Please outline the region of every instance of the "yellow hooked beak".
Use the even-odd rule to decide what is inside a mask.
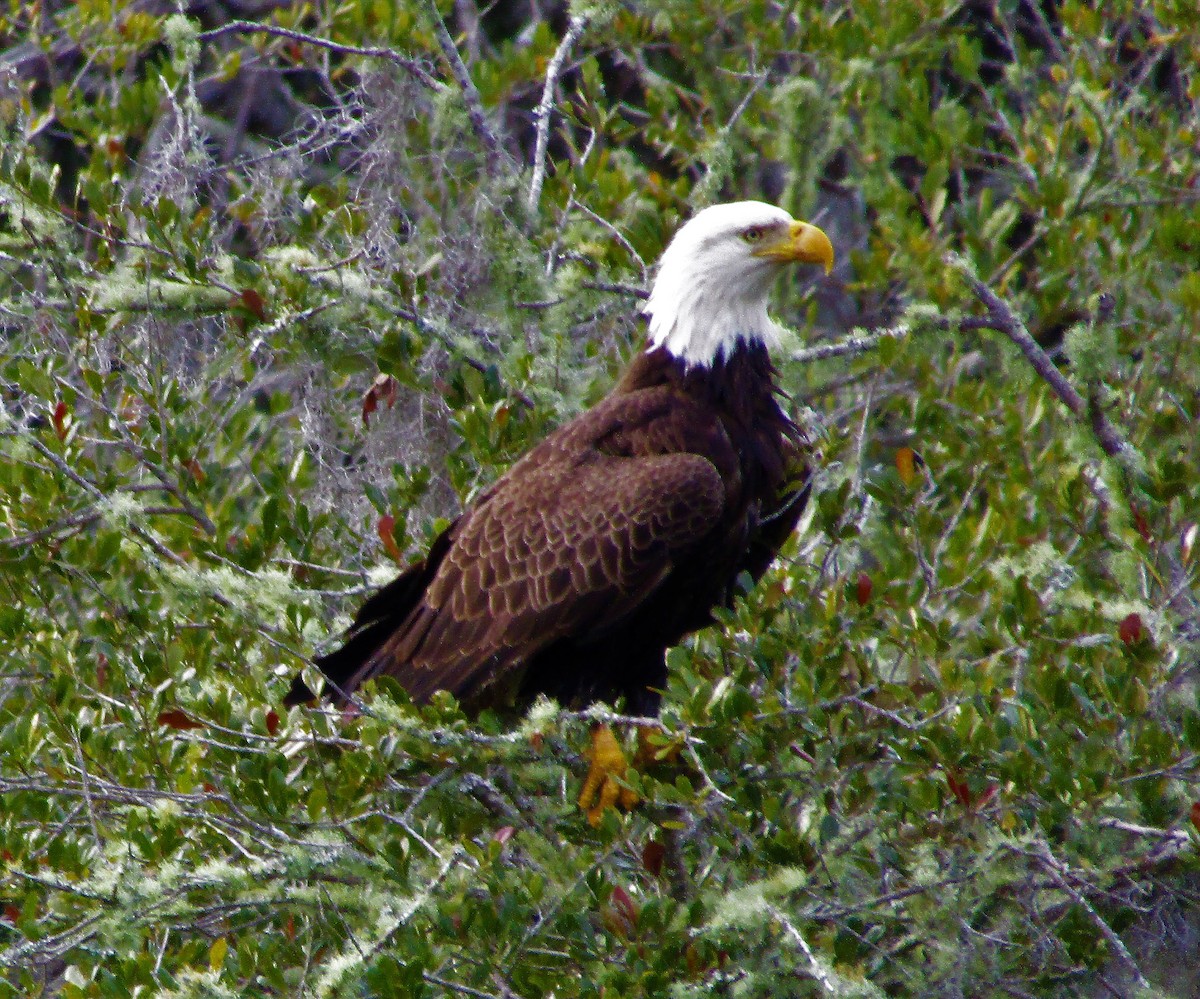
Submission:
[[[796,262],[823,265],[826,274],[830,273],[834,264],[834,250],[828,236],[818,227],[803,221],[795,221],[790,224],[786,233],[776,240],[758,247],[751,252],[755,256],[783,263],[788,262]]]

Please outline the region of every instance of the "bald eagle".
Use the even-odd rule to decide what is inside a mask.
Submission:
[[[490,487],[433,542],[426,556],[362,605],[340,648],[315,660],[325,677],[322,697],[342,704],[370,677],[395,676],[418,704],[445,689],[470,710],[528,702],[541,693],[571,707],[623,698],[630,714],[656,715],[666,680],[665,650],[712,621],[712,609],[729,604],[739,575],[761,576],[797,523],[810,489],[803,434],[781,409],[769,352],[779,333],[766,311],[768,288],[784,263],[797,262],[833,267],[833,248],[824,232],[769,204],[749,201],[707,207],[681,228],[663,255],[644,312],[648,320],[648,342],[606,398],[545,438]],[[284,703],[301,704],[316,696],[297,675]]]

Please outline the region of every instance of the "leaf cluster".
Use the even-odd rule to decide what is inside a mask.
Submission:
[[[564,6],[497,3],[197,4],[195,10],[121,0],[0,9],[0,130],[0,996],[1080,995],[1189,994],[1195,983],[1200,813],[1200,605],[1196,594],[1200,288],[1195,271],[1198,132],[1195,11],[1167,0],[1048,4],[683,2]],[[627,778],[644,804],[591,828],[575,805],[592,717],[538,703],[525,718],[466,718],[448,697],[417,709],[396,684],[378,683],[358,714],[279,708],[290,675],[332,644],[346,615],[547,430],[601,396],[638,343],[636,312],[657,256],[682,218],[706,202],[752,197],[778,203],[828,230],[840,257],[829,281],[788,280],[773,308],[790,329],[780,380],[812,436],[820,477],[803,525],[775,568],[710,628],[674,651],[654,760]],[[971,278],[992,289],[1089,408],[1081,419],[1005,335]],[[1121,435],[1118,455],[1095,430],[1102,418]]]

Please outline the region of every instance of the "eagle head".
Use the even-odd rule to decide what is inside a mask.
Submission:
[[[822,265],[828,274],[834,263],[833,247],[825,233],[814,225],[793,219],[785,210],[761,202],[745,201],[706,207],[680,229],[664,253],[648,300],[642,310],[648,317],[650,343],[663,347],[689,365],[710,366],[717,358],[731,351],[739,341],[758,341],[772,347],[778,339],[778,328],[765,311],[770,284],[785,263],[797,262]]]

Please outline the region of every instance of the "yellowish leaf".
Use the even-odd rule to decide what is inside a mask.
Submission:
[[[226,937],[221,937],[214,941],[209,950],[209,964],[212,971],[219,971],[222,967],[228,952],[228,943]]]

